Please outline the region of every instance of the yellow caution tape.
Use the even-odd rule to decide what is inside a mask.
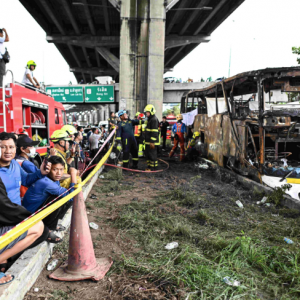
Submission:
[[[65,197],[55,202],[48,207],[43,210],[26,221],[17,225],[17,226],[0,238],[0,250],[9,244],[29,229],[64,204],[79,193],[82,189],[82,188],[96,173],[104,164],[108,158],[112,150],[114,144],[114,140],[111,147],[109,150],[100,161],[94,169],[81,184],[76,184],[76,190],[69,194]]]

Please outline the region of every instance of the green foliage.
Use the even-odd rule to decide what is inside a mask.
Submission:
[[[268,202],[274,203],[275,205],[279,205],[282,199],[284,194],[285,194],[286,190],[289,190],[292,186],[290,184],[286,184],[281,187],[276,187],[272,193],[268,197]]]
[[[163,116],[173,115],[176,116],[178,114],[180,114],[180,104],[176,105],[178,106],[175,106],[171,109],[167,109],[163,111]]]
[[[50,297],[50,300],[68,300],[72,299],[69,294],[69,292],[67,292],[60,290],[54,290],[52,294],[52,297]]]
[[[292,52],[293,54],[300,55],[300,47],[296,48],[298,47],[292,47]],[[300,58],[297,58],[297,61],[299,65],[300,63]]]

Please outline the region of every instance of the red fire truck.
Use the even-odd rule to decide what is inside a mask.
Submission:
[[[33,90],[25,87],[21,84],[15,83],[10,83],[8,88],[7,85],[4,92],[2,87],[0,87],[0,132],[4,131],[9,132],[18,133],[20,129],[25,129],[30,137],[35,140],[40,140],[42,146],[37,147],[38,154],[35,159],[38,164],[41,164],[42,160],[41,156],[44,156],[47,152],[47,146],[50,147],[50,137],[54,131],[62,128],[62,126],[66,124],[66,113],[62,104],[56,101],[49,95],[38,90]]]

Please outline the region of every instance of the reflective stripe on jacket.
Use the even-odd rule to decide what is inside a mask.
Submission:
[[[153,144],[158,145],[160,144],[159,137],[159,131],[158,129],[159,125],[159,121],[155,115],[153,115],[148,118],[148,120],[145,135],[145,144],[148,145],[151,143],[155,143]]]

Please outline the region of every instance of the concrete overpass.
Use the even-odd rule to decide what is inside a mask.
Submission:
[[[125,100],[126,106],[131,111],[141,110],[148,102],[155,105],[159,115],[161,114],[163,93],[163,84],[162,80],[164,72],[171,69],[201,43],[209,41],[211,33],[245,0],[98,0],[19,0],[28,11],[46,32],[48,41],[54,43],[65,59],[79,82],[82,78],[85,83],[92,82],[95,76],[104,75],[113,76],[116,81],[120,83],[120,97]]]

